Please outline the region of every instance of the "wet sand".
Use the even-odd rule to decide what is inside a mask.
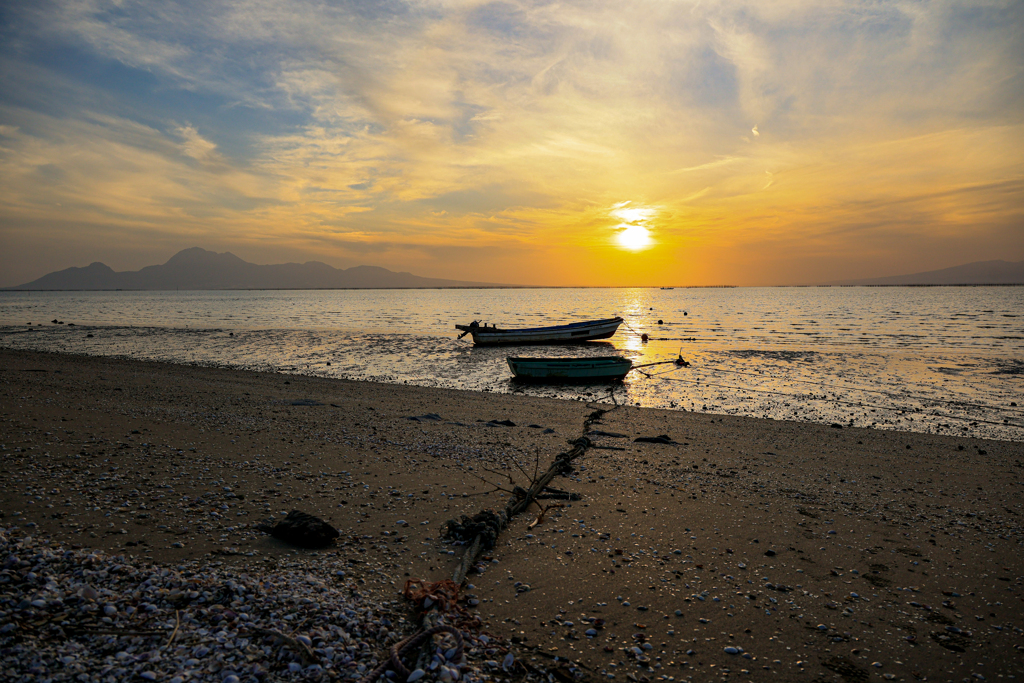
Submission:
[[[536,511],[516,518],[466,590],[491,634],[514,641],[519,657],[549,666],[567,657],[591,680],[911,680],[1019,679],[1024,666],[1022,579],[1024,444],[618,406],[591,426],[594,447],[553,485],[582,497],[549,510],[538,525]],[[408,578],[449,579],[463,549],[441,541],[444,521],[505,504],[511,484],[525,485],[582,434],[584,420],[600,405],[569,401],[5,350],[0,353],[2,487],[0,523],[72,547],[95,548],[160,563],[200,560],[256,568],[281,566],[296,557],[330,558],[366,591],[391,601]],[[293,508],[313,513],[333,523],[343,534],[334,548],[322,551],[293,550],[252,527]],[[637,443],[634,438],[667,435],[675,444]]]

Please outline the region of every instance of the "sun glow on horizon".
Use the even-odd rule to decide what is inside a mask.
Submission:
[[[620,202],[612,207],[610,214],[621,222],[615,226],[616,233],[615,240],[619,246],[630,251],[639,251],[649,248],[654,245],[651,226],[654,217],[657,213],[656,208],[631,206],[631,202]]]

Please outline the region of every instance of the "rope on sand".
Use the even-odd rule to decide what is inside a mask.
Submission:
[[[515,487],[515,498],[502,511],[485,510],[471,518],[464,516],[461,521],[451,520],[444,526],[447,534],[460,536],[464,540],[473,539],[455,571],[452,579],[432,583],[421,580],[407,581],[405,592],[406,597],[426,607],[424,598],[431,598],[430,611],[424,613],[423,622],[425,627],[440,616],[441,611],[458,612],[458,594],[469,570],[485,549],[494,547],[498,535],[514,516],[526,510],[546,489],[555,475],[572,470],[572,462],[586,453],[594,444],[585,435],[570,442],[571,449],[558,455],[545,473],[531,483],[529,489]],[[403,656],[418,648],[422,648],[437,633],[449,633],[455,637],[456,645],[449,661],[460,661],[463,651],[463,637],[460,631],[452,626],[442,624],[428,628],[395,644],[391,649],[391,656],[357,683],[373,683],[389,668],[395,672],[397,681],[407,681],[412,674],[402,660]],[[611,408],[596,408],[584,421],[583,429],[584,435],[604,414],[619,408],[612,388],[609,395],[615,405]],[[425,651],[421,650],[420,658],[424,659]]]
[[[398,681],[407,681],[412,673],[405,665],[402,659],[404,655],[420,647],[435,635],[442,633],[448,633],[454,636],[456,643],[453,654],[449,661],[458,661],[462,658],[464,643],[463,637],[460,631],[452,626],[444,625],[439,625],[408,637],[393,645],[390,651],[390,657],[361,679],[358,683],[373,683],[389,668],[395,672]]]
[[[464,516],[461,521],[451,520],[445,525],[446,533],[472,543],[463,556],[453,576],[453,580],[458,586],[464,582],[469,569],[485,549],[494,547],[499,532],[508,526],[512,518],[524,511],[540,496],[556,475],[571,471],[573,461],[584,455],[594,444],[585,435],[570,442],[571,449],[558,455],[545,473],[531,483],[529,489],[515,488],[515,498],[501,511],[485,510],[471,518]],[[599,420],[607,413],[618,408],[619,404],[615,402],[614,408],[597,408],[584,420],[583,433],[587,433],[593,423]],[[610,394],[614,403],[614,390]]]

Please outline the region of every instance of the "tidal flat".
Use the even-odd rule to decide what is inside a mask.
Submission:
[[[119,670],[154,680],[359,679],[398,638],[415,633],[420,617],[400,593],[408,579],[449,579],[466,548],[443,537],[445,522],[503,506],[577,439],[586,435],[591,446],[553,485],[577,500],[546,499],[512,521],[470,573],[460,604],[470,645],[461,671],[438,665],[426,680],[564,676],[589,680],[1013,680],[1024,667],[1023,443],[632,407],[545,398],[0,349],[0,450],[4,485],[0,493],[5,563],[0,588],[0,666],[10,680],[104,680]],[[322,551],[291,548],[255,528],[294,509],[317,515],[341,531],[336,544]],[[259,630],[308,639],[314,661],[307,661]]]

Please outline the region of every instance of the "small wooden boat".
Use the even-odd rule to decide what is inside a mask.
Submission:
[[[507,362],[515,378],[524,381],[591,382],[614,381],[623,379],[633,366],[630,359],[617,356],[604,356],[602,357],[545,358],[508,357]]]
[[[574,323],[556,326],[519,329],[503,329],[474,321],[468,325],[455,325],[456,329],[463,331],[459,338],[471,334],[475,345],[521,344],[541,344],[572,343],[609,338],[614,335],[619,325],[623,323],[623,318],[615,317],[606,319]]]

